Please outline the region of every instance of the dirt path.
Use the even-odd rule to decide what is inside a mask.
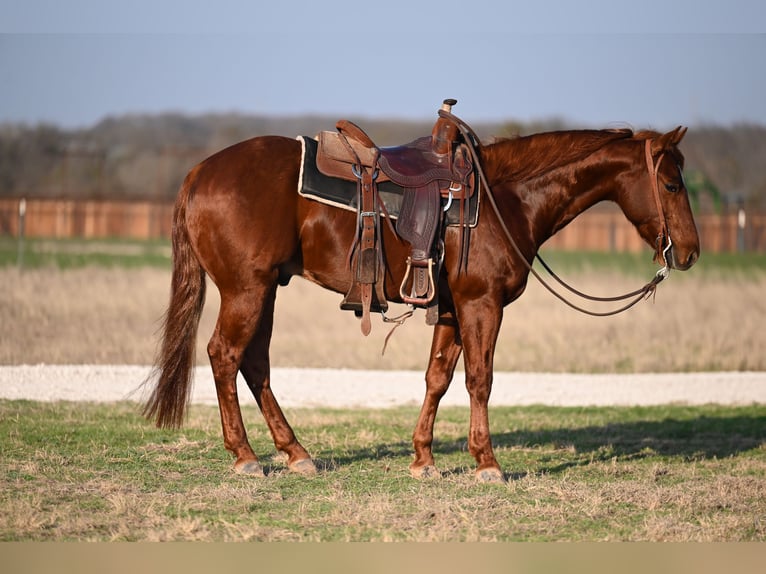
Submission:
[[[703,404],[710,403],[734,405],[766,402],[766,372],[706,372],[708,373],[604,375],[578,374],[496,373],[491,402],[495,405],[518,405],[541,404],[562,406],[599,405]],[[369,371],[358,370],[273,368],[272,383],[277,398],[284,407],[355,407],[382,408],[406,404],[420,404],[424,390],[423,373],[416,371]],[[149,367],[94,365],[23,365],[19,366],[0,366],[0,398],[10,399],[94,401],[142,400],[140,384],[149,374]],[[197,367],[192,402],[215,405],[215,389],[209,367]],[[468,405],[468,400],[461,373],[456,373],[455,381],[443,400],[442,405]],[[240,380],[240,394],[243,404],[255,404],[252,395]]]

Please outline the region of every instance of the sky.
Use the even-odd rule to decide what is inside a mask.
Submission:
[[[459,100],[453,111],[468,122],[557,119],[582,127],[672,128],[677,125],[766,123],[766,3],[759,0],[732,0],[718,3],[683,0],[599,0],[518,2],[506,0],[336,1],[186,0],[111,2],[104,0],[0,0],[0,123],[48,123],[67,128],[89,127],[109,116],[171,112],[190,114],[233,112],[274,116],[315,115],[403,119],[431,119],[445,97]]]

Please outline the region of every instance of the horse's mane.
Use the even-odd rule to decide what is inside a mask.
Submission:
[[[495,180],[524,180],[540,176],[549,171],[583,159],[601,148],[605,145],[616,140],[635,139],[645,139],[656,136],[655,132],[634,132],[630,129],[609,129],[607,130],[574,130],[547,132],[522,137],[502,138],[482,147],[482,156],[486,167],[490,166]]]

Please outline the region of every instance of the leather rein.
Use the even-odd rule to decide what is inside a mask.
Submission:
[[[569,285],[556,274],[538,254],[534,255],[549,274],[563,287],[575,295],[588,301],[601,302],[615,302],[628,301],[625,305],[606,312],[597,312],[586,309],[570,301],[556,290],[536,271],[518,246],[503,219],[483,169],[476,147],[480,140],[467,124],[449,112],[440,109],[439,113],[455,122],[467,143],[482,184],[485,189],[487,198],[497,218],[504,233],[516,253],[532,275],[552,294],[571,308],[587,315],[603,317],[615,315],[630,309],[640,301],[655,294],[657,286],[669,275],[670,267],[667,257],[672,244],[660,198],[658,175],[659,167],[665,153],[661,154],[655,164],[651,152],[651,138],[645,141],[645,155],[660,222],[660,232],[657,238],[657,256],[661,257],[664,265],[649,282],[642,287],[626,294],[610,297],[597,297],[586,294]]]

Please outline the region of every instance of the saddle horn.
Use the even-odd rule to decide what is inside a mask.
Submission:
[[[440,155],[444,155],[451,151],[453,143],[456,141],[458,133],[458,126],[447,118],[440,115],[435,124],[432,131],[432,148],[433,152]],[[457,103],[457,99],[445,99],[440,110],[451,114],[452,107]]]

